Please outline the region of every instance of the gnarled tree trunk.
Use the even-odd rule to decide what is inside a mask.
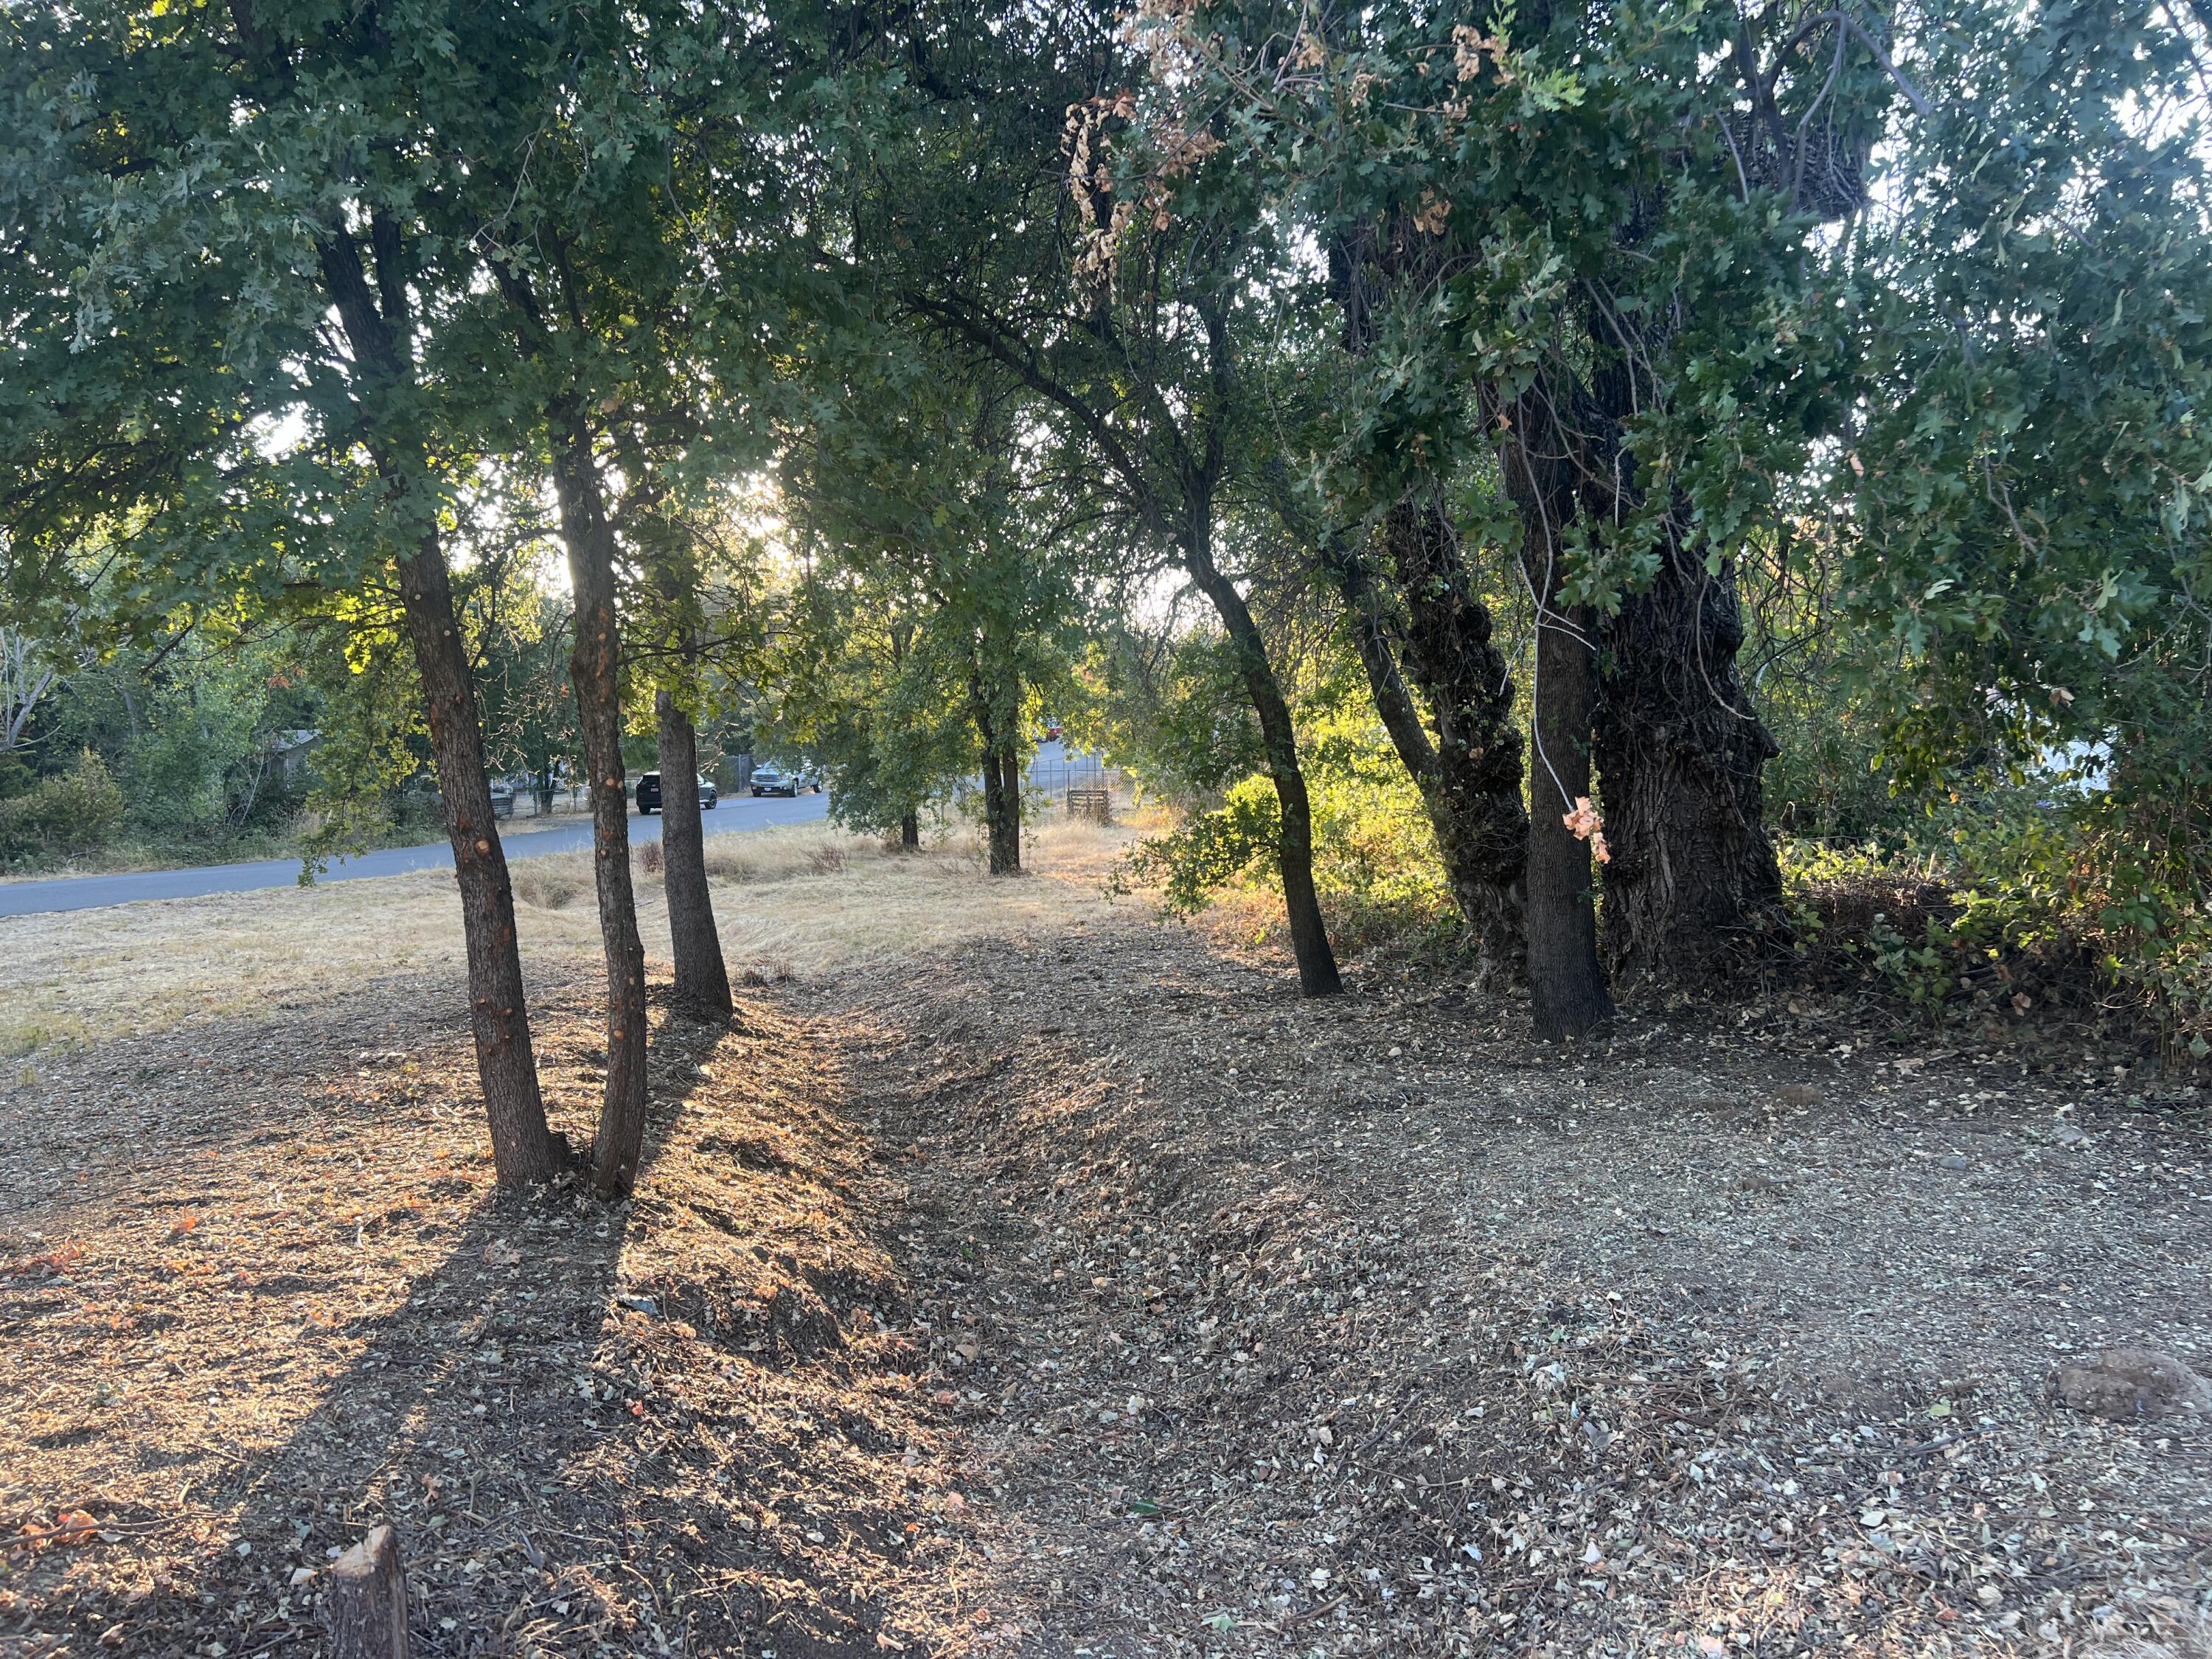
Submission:
[[[1743,635],[1733,570],[1710,574],[1702,561],[1676,549],[1646,591],[1629,595],[1602,632],[1603,672],[1595,742],[1613,858],[1606,873],[1603,945],[1617,982],[1708,988],[1741,977],[1744,969],[1788,939],[1777,857],[1763,822],[1762,767],[1779,750],[1752,707],[1735,661]]]
[[[1525,965],[1522,905],[1528,830],[1522,794],[1522,740],[1513,722],[1514,692],[1507,664],[1493,642],[1492,618],[1474,592],[1455,527],[1441,502],[1428,490],[1410,490],[1385,515],[1385,538],[1407,618],[1402,657],[1405,667],[1428,702],[1437,730],[1432,770],[1420,782],[1455,898],[1480,943],[1484,981],[1496,989],[1518,981]]]
[[[686,1016],[702,1021],[727,1020],[735,1007],[721,949],[703,855],[703,821],[696,788],[697,756],[696,732],[689,715],[670,691],[660,690],[655,698],[663,823],[664,884],[668,907],[674,963],[673,1006]]]

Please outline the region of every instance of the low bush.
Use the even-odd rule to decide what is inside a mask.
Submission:
[[[0,860],[80,856],[100,849],[112,838],[123,823],[126,800],[98,755],[87,748],[70,772],[41,779],[27,791],[0,800]]]

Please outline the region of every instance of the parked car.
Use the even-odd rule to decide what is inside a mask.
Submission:
[[[753,769],[750,781],[750,793],[754,796],[781,795],[795,798],[800,791],[799,778],[796,773],[787,771],[773,763],[764,763]]]
[[[636,786],[635,799],[639,811],[647,815],[661,809],[662,804],[661,775],[656,770],[643,774]],[[719,792],[714,785],[702,776],[696,776],[698,804],[702,810],[714,810],[718,804]]]
[[[405,803],[425,811],[442,811],[442,793],[434,772],[426,771],[410,780],[402,791],[402,799]],[[515,805],[515,793],[511,784],[499,779],[487,779],[495,817],[505,819],[513,817]]]

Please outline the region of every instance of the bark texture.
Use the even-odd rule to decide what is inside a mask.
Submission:
[[[996,698],[981,663],[975,665],[969,682],[971,714],[981,744],[981,764],[985,805],[988,872],[993,875],[1017,874],[1020,870],[1021,797],[1013,729],[1014,716],[1006,703]],[[1013,708],[1018,708],[1018,695],[1010,700]]]
[[[1776,851],[1764,825],[1762,768],[1779,750],[1753,708],[1736,665],[1742,630],[1733,570],[1710,574],[1702,561],[1676,552],[1646,591],[1630,595],[1604,629],[1602,694],[1595,720],[1595,748],[1613,858],[1607,870],[1603,946],[1617,983],[1709,989],[1735,980],[1788,940]]]
[[[1577,507],[1574,469],[1543,387],[1501,407],[1485,398],[1487,421],[1498,432],[1502,477],[1522,525],[1522,564],[1539,611],[1530,765],[1530,825],[1527,877],[1528,965],[1533,1021],[1538,1036],[1547,1040],[1583,1035],[1614,1012],[1598,956],[1589,845],[1568,830],[1564,820],[1577,797],[1589,794],[1595,666],[1585,621],[1559,611],[1565,531]]]
[[[1417,774],[1456,902],[1480,941],[1484,981],[1495,989],[1518,981],[1525,966],[1523,897],[1528,826],[1522,793],[1523,743],[1513,719],[1514,692],[1507,664],[1493,642],[1492,618],[1475,592],[1451,518],[1430,491],[1410,490],[1385,516],[1385,539],[1407,615],[1402,662],[1428,702],[1437,731],[1429,771]]]
[[[567,1142],[547,1126],[528,1024],[511,886],[491,799],[472,672],[459,629],[441,536],[434,527],[420,532],[412,554],[398,562],[403,611],[422,690],[434,763],[461,899],[472,1030],[497,1179],[507,1188],[553,1180],[574,1161]],[[372,428],[380,404],[410,377],[403,249],[396,230],[380,219],[370,227],[379,258],[379,282],[373,288],[352,234],[336,228],[317,243],[324,281],[363,379],[360,395]],[[369,447],[401,513],[416,455],[399,453],[410,441],[404,434],[372,436]]]
[[[576,635],[570,663],[593,817],[596,890],[608,982],[607,1059],[605,1093],[592,1154],[592,1186],[604,1196],[626,1194],[634,1183],[641,1153],[646,1117],[647,1003],[643,949],[636,920],[627,829],[628,805],[621,741],[620,646],[617,612],[616,549],[586,422],[579,410],[556,404],[549,421],[556,488],[574,597]]]
[[[663,689],[655,698],[663,823],[664,882],[669,912],[674,969],[673,1005],[681,1013],[700,1021],[726,1021],[735,1007],[720,941],[704,860],[702,814],[694,781],[697,775],[696,736],[691,719],[673,696]]]
[[[528,1023],[510,879],[491,799],[472,675],[459,635],[446,562],[437,537],[429,534],[399,568],[403,609],[425,700],[432,750],[460,897],[470,987],[471,1023],[497,1178],[503,1188],[550,1181],[571,1166],[574,1152],[547,1125]]]
[[[1289,933],[1304,995],[1332,996],[1342,992],[1341,979],[1321,913],[1313,878],[1313,838],[1310,800],[1297,752],[1295,732],[1289,708],[1257,625],[1242,594],[1202,547],[1186,547],[1186,568],[1213,605],[1239,657],[1247,691],[1258,719],[1271,778],[1278,797],[1279,822],[1279,857]]]
[[[1590,620],[1583,613],[1553,611],[1539,627],[1533,723],[1538,751],[1532,769],[1528,874],[1528,962],[1532,1023],[1537,1037],[1549,1042],[1585,1034],[1614,1012],[1598,955],[1590,843],[1577,836],[1565,821],[1576,799],[1590,793],[1589,738],[1594,694],[1594,659],[1585,633]]]

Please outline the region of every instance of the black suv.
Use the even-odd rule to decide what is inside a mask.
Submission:
[[[642,774],[636,787],[635,799],[638,810],[642,814],[650,814],[660,809],[662,803],[661,775],[657,770]],[[718,803],[719,795],[716,787],[701,775],[696,779],[698,803],[702,810],[714,810]]]

